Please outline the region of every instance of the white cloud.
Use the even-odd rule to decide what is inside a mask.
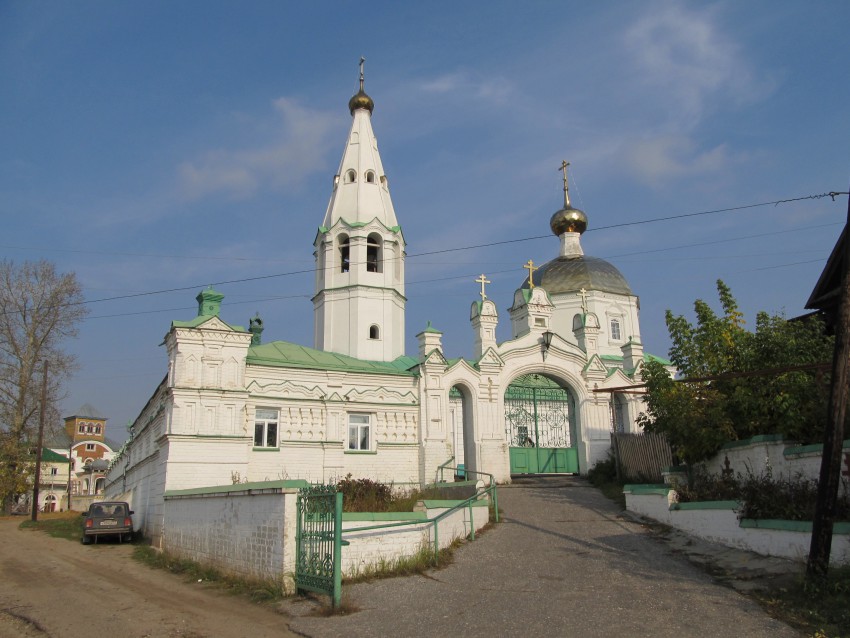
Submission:
[[[623,151],[622,155],[626,168],[640,179],[656,186],[666,179],[672,179],[692,175],[704,175],[721,172],[739,159],[732,155],[724,143],[708,149],[699,149],[694,142],[685,136],[668,135],[631,142]]]
[[[725,34],[713,8],[701,10],[670,3],[660,3],[652,5],[643,5],[647,13],[626,31],[625,40],[638,82],[646,84],[645,89],[660,91],[657,100],[668,102],[660,106],[664,111],[677,112],[683,124],[693,124],[701,119],[708,107],[718,102],[744,104],[763,97],[773,90],[773,82],[768,79],[757,79],[739,46]]]
[[[503,102],[511,95],[513,88],[510,82],[501,77],[494,77],[488,78],[463,70],[459,70],[423,82],[418,86],[423,92],[435,94],[443,94],[457,100],[475,99],[484,100],[492,100],[499,103]]]
[[[306,109],[293,100],[285,97],[274,101],[274,107],[281,121],[274,126],[281,132],[262,145],[234,150],[220,150],[208,151],[196,159],[184,162],[177,168],[181,193],[186,199],[197,199],[215,193],[222,193],[237,199],[250,197],[263,187],[278,188],[282,186],[297,185],[314,172],[323,168],[325,155],[331,142],[330,135],[339,119],[326,113]]]

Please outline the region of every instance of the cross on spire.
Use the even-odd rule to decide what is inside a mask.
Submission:
[[[581,288],[577,295],[581,297],[581,307],[584,314],[588,314],[587,297],[587,291],[585,288]]]
[[[522,268],[529,270],[528,279],[529,288],[533,289],[535,286],[533,282],[533,272],[539,269],[539,267],[535,267],[532,260],[530,258],[527,263]]]
[[[360,76],[359,80],[360,84],[360,91],[364,91],[364,77],[365,79],[364,70],[364,65],[366,58],[363,56],[361,56],[359,65],[360,69]]]
[[[563,159],[560,169],[563,173],[564,204],[564,207],[567,208],[570,206],[568,181],[567,169],[570,163]]]
[[[483,301],[487,299],[485,292],[485,284],[493,283],[489,280],[485,278],[487,277],[482,273],[479,278],[474,281],[480,283],[481,287],[480,295]]]

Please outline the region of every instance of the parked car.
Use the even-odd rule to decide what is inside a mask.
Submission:
[[[91,543],[93,538],[97,543],[98,538],[106,536],[118,537],[119,542],[131,542],[133,538],[133,527],[132,516],[134,512],[129,508],[129,504],[125,502],[105,502],[93,502],[87,511],[82,513],[85,518],[83,530],[82,543],[87,544]]]

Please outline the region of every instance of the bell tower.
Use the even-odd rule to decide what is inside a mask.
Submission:
[[[404,280],[405,242],[395,214],[371,121],[375,103],[364,91],[364,58],[360,59],[360,89],[349,101],[352,123],[338,171],[333,180],[333,189],[325,216],[314,241],[315,251],[316,293],[313,298],[314,310],[314,345],[318,349],[368,360],[391,361],[404,354],[405,311]]]

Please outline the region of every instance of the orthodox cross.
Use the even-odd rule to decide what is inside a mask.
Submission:
[[[530,258],[527,263],[522,268],[529,270],[528,279],[529,288],[533,289],[535,286],[533,282],[533,272],[539,269],[539,267],[535,267],[532,260]]]
[[[481,287],[480,295],[483,301],[487,299],[485,292],[485,284],[493,283],[490,280],[486,279],[485,275],[481,274],[479,278],[474,281],[480,283]]]
[[[581,288],[577,295],[581,297],[582,300],[581,305],[584,314],[587,314],[588,310],[587,301],[587,292],[585,288]]]
[[[361,56],[359,65],[360,69],[360,90],[363,91],[364,87],[364,69],[365,57]]]
[[[567,169],[570,163],[563,159],[560,169],[563,173],[564,204],[565,208],[569,207],[570,203],[569,199],[568,186],[568,182]]]

